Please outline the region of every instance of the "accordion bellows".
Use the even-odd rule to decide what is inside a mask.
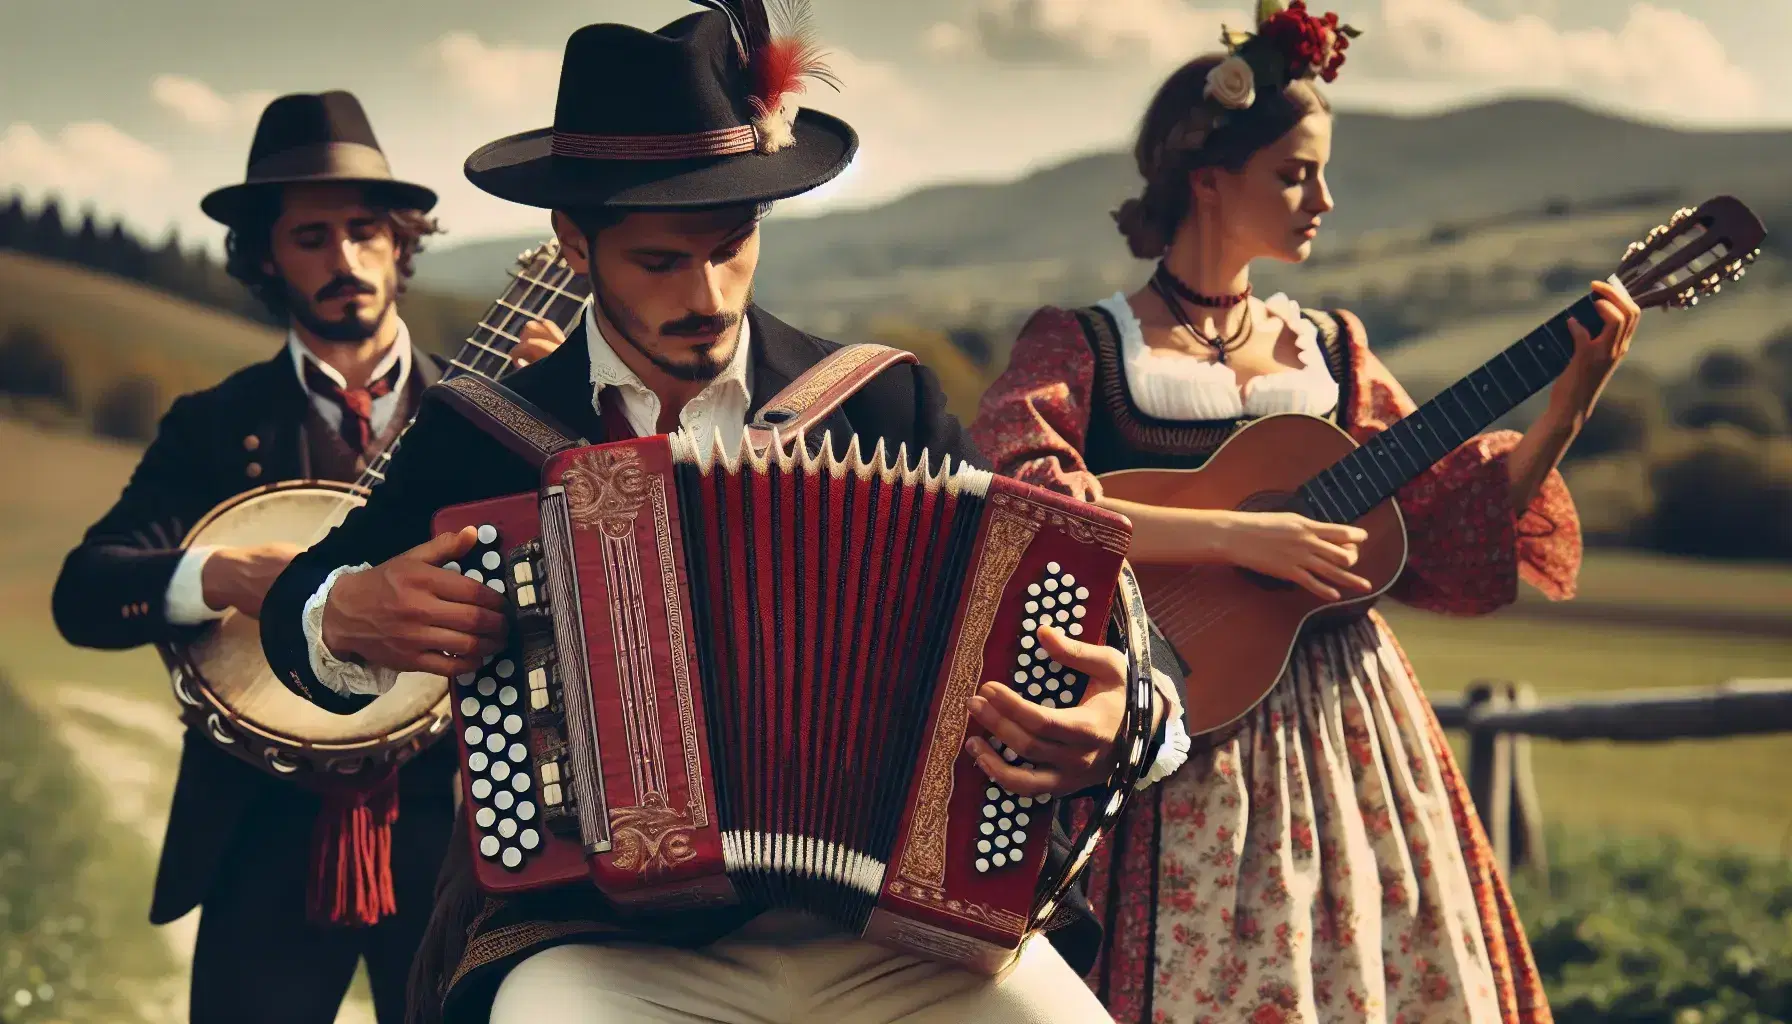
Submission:
[[[677,434],[563,451],[545,464],[540,491],[443,509],[437,530],[479,526],[480,547],[460,570],[507,594],[515,621],[510,649],[455,683],[455,720],[478,880],[491,893],[517,892],[589,879],[621,910],[644,915],[729,903],[808,910],[850,931],[923,955],[994,973],[1045,923],[1096,841],[1088,834],[1073,862],[1045,872],[1054,805],[1003,792],[963,753],[971,697],[985,680],[1004,680],[1032,701],[1063,708],[1079,701],[1088,680],[1040,651],[1033,633],[1049,622],[1078,637],[1143,651],[1142,614],[1116,614],[1131,524],[1114,513],[971,467],[911,461],[906,450],[834,453],[831,439],[770,455],[696,444]],[[1127,730],[1099,818],[1112,822],[1142,768],[1150,702],[1148,665],[1129,677]]]

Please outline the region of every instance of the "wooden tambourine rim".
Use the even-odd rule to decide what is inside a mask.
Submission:
[[[155,645],[171,675],[170,682],[184,722],[201,730],[216,746],[257,767],[282,777],[300,773],[308,766],[298,756],[320,763],[309,767],[349,777],[373,766],[401,760],[422,748],[424,739],[444,735],[450,724],[451,686],[430,709],[394,731],[348,743],[318,742],[271,730],[242,718],[218,698],[188,654],[188,645],[158,641]],[[275,493],[304,490],[336,493],[361,505],[370,492],[367,488],[332,480],[302,479],[276,482],[243,491],[217,504],[188,530],[179,545],[184,551],[222,516],[252,500]]]

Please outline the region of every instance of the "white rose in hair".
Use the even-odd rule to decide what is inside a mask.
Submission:
[[[1208,72],[1203,95],[1230,109],[1242,110],[1251,107],[1255,100],[1254,74],[1248,61],[1232,55]]]

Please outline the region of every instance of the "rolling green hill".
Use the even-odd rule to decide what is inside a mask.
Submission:
[[[1577,226],[1582,216],[1604,217],[1601,208],[1627,207],[1626,220],[1587,225],[1599,238],[1558,237],[1512,255],[1521,271],[1532,272],[1562,259],[1616,258],[1612,243],[1645,230],[1679,204],[1726,191],[1748,200],[1771,226],[1792,225],[1792,132],[1691,132],[1616,118],[1557,101],[1509,101],[1419,117],[1341,113],[1330,177],[1339,207],[1328,217],[1314,263],[1303,269],[1262,268],[1260,287],[1312,292],[1311,275],[1321,267],[1343,268],[1339,274],[1376,274],[1380,257],[1357,256],[1358,246],[1376,237],[1471,236],[1522,213],[1537,218],[1553,203],[1555,221]],[[769,221],[758,291],[763,302],[804,327],[825,332],[851,330],[866,316],[903,315],[929,327],[976,323],[1001,336],[1028,310],[1043,302],[1086,302],[1139,279],[1143,266],[1128,256],[1107,214],[1140,186],[1129,155],[1102,152],[1074,159],[1008,183],[934,186],[875,208]],[[420,260],[419,279],[434,289],[486,294],[501,284],[503,271],[518,250],[539,240],[518,238],[443,248]]]

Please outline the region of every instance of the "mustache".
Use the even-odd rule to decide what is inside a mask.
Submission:
[[[728,312],[710,316],[694,314],[678,320],[667,323],[660,328],[660,334],[674,336],[689,336],[718,335],[740,323],[743,314],[739,312]]]
[[[377,294],[377,288],[357,278],[348,276],[338,276],[316,294],[315,301],[321,302],[348,295],[361,294]]]

